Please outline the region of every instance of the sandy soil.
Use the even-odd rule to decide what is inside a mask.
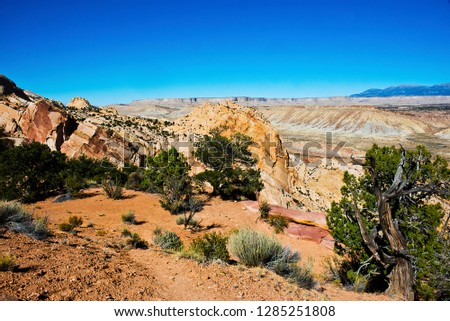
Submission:
[[[204,232],[192,233],[175,224],[176,217],[161,208],[157,196],[133,191],[126,191],[126,198],[119,200],[111,200],[104,197],[100,189],[89,189],[83,198],[55,204],[50,200],[30,205],[29,209],[37,216],[47,215],[54,235],[45,241],[38,241],[9,232],[0,237],[0,253],[11,253],[19,267],[17,272],[0,272],[0,298],[27,300],[322,300],[388,300],[388,296],[356,293],[322,281],[316,290],[309,291],[302,289],[265,269],[213,263],[206,265],[180,258],[176,254],[167,253],[152,245],[153,229],[158,226],[178,233],[186,245]],[[272,235],[272,228],[257,219],[258,214],[249,211],[240,203],[213,199],[208,202],[203,211],[197,214],[203,226],[215,225],[210,231],[227,233],[235,228],[248,226]],[[323,258],[332,255],[332,251],[317,243],[290,238],[286,235],[275,235],[281,242],[300,252],[304,263],[309,257],[314,260],[313,272],[320,282],[323,278]],[[121,246],[123,239],[120,234],[123,227],[138,233],[151,244],[148,250],[126,250]],[[81,216],[84,222],[76,235],[59,231],[57,225],[66,222],[71,215]],[[120,216],[130,210],[135,211],[139,225],[124,225]]]

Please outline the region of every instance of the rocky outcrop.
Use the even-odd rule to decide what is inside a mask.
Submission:
[[[106,158],[111,162],[120,166],[126,163],[132,163],[142,166],[149,151],[148,141],[161,142],[165,139],[157,121],[139,120],[124,116],[119,116],[114,109],[100,110],[92,107],[86,99],[76,98],[72,100],[71,108],[67,108],[61,103],[43,98],[33,93],[26,93],[5,77],[1,75],[0,79],[2,94],[0,98],[0,127],[4,127],[6,134],[18,141],[36,141],[47,145],[53,150],[61,151],[70,157],[77,157],[83,155],[97,159]],[[150,130],[150,124],[154,126]]]
[[[16,84],[12,81],[3,75],[0,75],[0,96],[16,95],[18,97],[27,101],[30,99],[28,97],[23,90],[16,86]]]
[[[70,107],[78,109],[82,109],[89,108],[93,107],[87,99],[80,97],[76,97],[71,99],[67,106]]]
[[[261,172],[261,176],[264,183],[264,188],[260,194],[260,198],[266,200],[271,203],[287,207],[296,207],[295,190],[296,182],[298,179],[297,173],[289,167],[289,155],[282,142],[276,130],[261,113],[252,108],[241,106],[230,101],[226,101],[217,104],[207,103],[194,109],[192,113],[176,121],[171,128],[174,132],[186,137],[196,134],[207,134],[212,129],[218,127],[222,127],[226,129],[222,132],[226,136],[230,136],[238,132],[249,136],[254,140],[255,144],[250,149],[252,153],[257,160],[257,165]]]
[[[285,234],[293,238],[313,241],[327,248],[333,249],[335,242],[328,229],[326,221],[326,212],[307,212],[300,210],[288,209],[275,205],[270,205],[270,217],[279,216],[283,216],[289,221],[288,226],[284,231]],[[254,201],[243,201],[242,204],[250,211],[256,214],[259,210],[259,203]]]
[[[20,116],[18,123],[21,129],[22,134],[31,141],[35,141],[46,144],[53,150],[61,151],[61,146],[67,138],[71,135],[72,130],[68,127],[75,126],[76,128],[75,121],[68,116],[64,111],[56,107],[47,100],[42,99],[35,103],[28,104],[28,106]]]

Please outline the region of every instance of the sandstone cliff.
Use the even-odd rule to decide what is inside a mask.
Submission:
[[[298,180],[298,176],[296,171],[289,167],[289,154],[283,144],[276,130],[261,113],[252,108],[241,106],[230,101],[226,101],[217,104],[207,103],[194,109],[192,113],[175,121],[175,124],[169,129],[183,137],[195,137],[195,134],[207,134],[212,129],[220,126],[225,128],[224,135],[229,136],[235,133],[239,132],[249,136],[254,140],[255,144],[251,148],[251,152],[258,161],[257,165],[261,172],[262,179],[264,183],[264,188],[260,194],[260,198],[266,200],[270,203],[288,207],[296,207],[298,200],[295,196],[297,192],[295,188]]]

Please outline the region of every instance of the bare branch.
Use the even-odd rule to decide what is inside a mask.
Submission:
[[[378,261],[382,263],[384,263],[381,258],[378,252],[379,248],[374,239],[367,232],[367,230],[363,219],[360,211],[358,207],[355,193],[352,190],[352,194],[353,200],[352,205],[354,212],[355,216],[357,220],[361,235],[365,244],[369,249],[372,254],[376,259]]]

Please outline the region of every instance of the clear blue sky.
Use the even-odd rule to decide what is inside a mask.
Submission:
[[[67,102],[73,96],[84,96],[97,105],[154,97],[246,96],[285,97],[328,96],[353,94],[369,88],[403,84],[432,84],[450,82],[450,0],[245,0],[207,0],[90,1],[0,0],[0,72],[15,81],[19,86],[45,96]]]

